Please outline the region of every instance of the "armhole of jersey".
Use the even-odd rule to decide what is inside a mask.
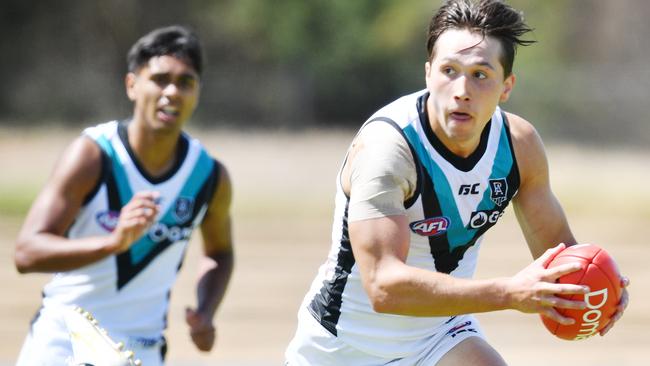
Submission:
[[[211,173],[204,183],[197,195],[197,199],[204,203],[200,205],[197,205],[194,209],[196,210],[195,215],[201,210],[201,207],[205,205],[206,213],[209,208],[215,193],[219,185],[219,181],[221,173],[220,165],[214,157],[212,160],[213,164]]]
[[[506,135],[508,139],[509,147],[511,151],[511,155],[513,160],[513,168],[515,171],[515,175],[517,178],[517,192],[519,187],[520,181],[520,173],[517,159],[514,147],[513,145],[509,122],[505,113],[501,111],[503,125],[506,130]]]
[[[208,191],[207,201],[208,205],[212,200],[217,189],[219,185],[219,181],[221,173],[220,165],[216,159],[212,159],[213,163],[213,167],[210,179],[206,183]]]
[[[100,173],[94,186],[92,190],[90,190],[84,198],[82,203],[82,207],[88,204],[95,196],[98,192],[102,184],[106,179],[107,174],[107,170],[110,169],[110,165],[111,163],[109,158],[105,152],[99,144],[91,137],[86,135],[85,137],[89,139],[99,148],[100,152],[101,168]]]
[[[397,130],[397,131],[402,137],[404,139],[408,146],[415,165],[416,175],[416,187],[414,191],[412,196],[405,200],[403,204],[406,209],[410,208],[416,201],[420,194],[421,186],[421,179],[422,175],[421,170],[422,168],[417,157],[415,150],[404,133],[401,127],[393,120],[389,118],[385,117],[377,117],[365,123],[363,127],[373,122],[382,122],[387,123]]]

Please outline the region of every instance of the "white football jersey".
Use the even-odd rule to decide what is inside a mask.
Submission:
[[[201,222],[218,181],[218,166],[198,141],[185,134],[181,135],[176,164],[166,176],[156,178],[150,177],[139,165],[128,143],[126,123],[114,121],[84,130],[84,134],[92,139],[101,147],[103,160],[101,177],[95,191],[90,194],[67,233],[68,238],[108,235],[116,226],[120,210],[131,198],[136,191],[160,191],[160,211],[152,227],[124,253],[113,255],[79,269],[55,274],[52,280],[43,289],[43,308],[49,309],[61,306],[78,305],[91,312],[106,329],[113,333],[146,337],[160,337],[166,326],[166,315],[172,286],[180,269],[191,233]]]
[[[388,123],[397,129],[408,143],[417,169],[417,185],[415,194],[404,202],[411,230],[410,245],[406,263],[411,266],[445,273],[462,278],[472,278],[476,267],[478,251],[483,233],[496,223],[519,187],[519,176],[506,117],[498,107],[482,134],[478,149],[466,159],[455,155],[440,142],[431,129],[426,111],[427,91],[420,91],[397,100],[378,111],[365,123]],[[378,313],[374,311],[363,287],[348,234],[348,199],[341,186],[339,172],[331,248],[327,261],[320,269],[303,303],[321,325],[340,340],[361,351],[389,359],[396,359],[419,352],[440,325],[450,321],[450,317],[413,317]]]

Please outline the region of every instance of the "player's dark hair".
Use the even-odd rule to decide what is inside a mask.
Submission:
[[[467,30],[478,33],[485,37],[492,37],[499,41],[502,47],[502,53],[500,60],[504,70],[504,76],[509,76],[512,72],[512,68],[517,45],[526,46],[536,42],[532,40],[524,40],[519,37],[533,30],[524,23],[523,14],[500,0],[447,0],[432,17],[428,30],[427,45],[428,57],[430,61],[433,57],[434,47],[440,35],[444,32],[451,29]]]
[[[198,36],[187,27],[176,25],[155,29],[138,40],[130,49],[127,56],[128,72],[136,72],[147,63],[152,58],[158,56],[170,55],[183,60],[193,67],[196,72],[200,75],[202,71],[202,48]]]

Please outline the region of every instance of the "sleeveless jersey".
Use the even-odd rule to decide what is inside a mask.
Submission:
[[[467,158],[460,158],[449,151],[434,134],[430,126],[426,110],[427,91],[420,91],[397,100],[378,111],[365,123],[388,123],[396,128],[408,144],[416,166],[417,183],[414,195],[404,202],[411,232],[409,251],[405,264],[432,271],[436,271],[462,278],[472,277],[476,267],[479,246],[483,233],[495,224],[518,189],[519,176],[506,117],[498,107],[482,133],[478,149]],[[323,327],[342,341],[364,352],[392,359],[400,358],[418,351],[435,332],[436,328],[449,321],[451,317],[414,317],[374,312],[363,286],[348,234],[348,198],[341,187],[339,171],[331,249],[327,261],[320,269],[303,304]]]
[[[149,337],[160,337],[166,325],[166,316],[171,288],[180,269],[191,233],[202,221],[218,181],[218,166],[198,141],[185,134],[181,135],[176,164],[166,176],[155,179],[147,175],[136,160],[128,143],[126,124],[114,121],[84,130],[84,134],[92,139],[100,146],[102,154],[102,170],[100,180],[94,191],[88,197],[66,235],[70,238],[107,235],[116,227],[120,210],[131,198],[135,192],[146,190],[160,192],[160,212],[149,230],[124,253],[109,256],[99,261],[75,270],[55,274],[52,280],[44,287],[43,310],[76,304],[91,312],[100,323],[112,333]]]

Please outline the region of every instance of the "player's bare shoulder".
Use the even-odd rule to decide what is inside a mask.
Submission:
[[[410,185],[415,186],[415,163],[408,144],[403,135],[394,127],[387,123],[377,121],[363,126],[354,139],[348,151],[347,157],[342,170],[341,183],[346,194],[350,195],[352,176],[360,176],[375,177],[385,175],[404,177],[411,182]]]
[[[102,165],[102,157],[101,148],[89,137],[83,135],[76,138],[65,150],[56,164],[53,174],[53,179],[58,180],[67,186],[72,186],[82,192],[89,192],[96,184],[101,175]]]
[[[541,175],[547,175],[548,165],[544,146],[540,136],[532,123],[523,118],[518,115],[506,112],[506,116],[508,120],[512,141],[513,147],[521,177],[523,184],[529,177],[537,177]]]

